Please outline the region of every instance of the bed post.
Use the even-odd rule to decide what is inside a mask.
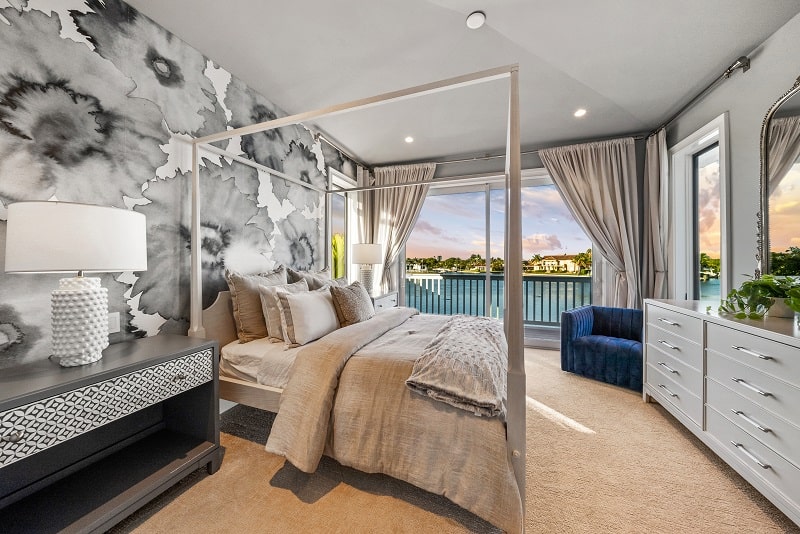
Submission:
[[[521,169],[519,103],[518,66],[513,66],[510,73],[508,132],[506,158],[506,240],[504,284],[504,320],[506,337],[508,342],[507,411],[507,423],[508,443],[511,454],[511,459],[522,501],[524,515],[526,488],[526,385],[524,359],[524,336],[522,310],[522,241],[521,218]]]
[[[198,148],[196,139],[192,144],[192,182],[191,205],[191,237],[190,248],[191,252],[190,301],[190,326],[188,334],[191,337],[205,338],[205,330],[202,321],[202,279],[200,221],[200,186]]]

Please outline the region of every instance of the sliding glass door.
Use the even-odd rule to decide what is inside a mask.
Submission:
[[[483,315],[499,318],[503,317],[505,214],[504,180],[503,176],[468,185],[457,183],[432,188],[406,246],[406,305],[417,308],[426,313]],[[523,290],[524,320],[526,324],[554,326],[559,324],[561,311],[591,303],[591,243],[571,216],[547,174],[538,172],[523,181],[522,197],[523,219]]]

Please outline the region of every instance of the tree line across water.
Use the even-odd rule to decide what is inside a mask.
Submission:
[[[440,256],[423,258],[413,257],[406,259],[406,271],[434,271],[441,270],[461,272],[482,272],[486,265],[486,260],[479,254],[472,254],[469,258],[465,259],[454,257],[444,259]],[[540,272],[545,273],[562,272],[558,262],[564,262],[563,258],[568,258],[579,270],[579,274],[585,274],[591,269],[592,261],[592,253],[591,248],[586,251],[573,255],[546,255],[534,254],[529,260],[523,260],[522,265],[524,272]],[[490,262],[491,272],[503,272],[505,265],[503,258],[491,257]],[[550,260],[546,269],[545,260]]]

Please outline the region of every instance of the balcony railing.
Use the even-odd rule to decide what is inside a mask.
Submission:
[[[444,273],[440,274],[406,274],[406,306],[417,308],[424,313],[451,315],[453,314],[484,315],[502,318],[504,283],[502,274],[491,274],[492,304],[488,314],[484,313],[485,307],[485,290],[486,278],[484,274]],[[560,324],[561,312],[591,303],[592,287],[591,276],[551,275],[525,275],[523,279],[523,320],[525,324],[554,326]]]

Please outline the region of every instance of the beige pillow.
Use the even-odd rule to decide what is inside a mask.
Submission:
[[[281,311],[282,325],[287,344],[291,347],[305,344],[315,340],[337,329],[339,325],[331,294],[326,288],[321,290],[296,293],[292,294],[282,290],[276,292]]]
[[[301,280],[292,284],[287,284],[272,286],[258,286],[261,301],[263,314],[266,320],[267,330],[270,341],[275,342],[282,342],[286,340],[282,330],[281,315],[277,294],[277,290],[281,290],[289,293],[308,292],[308,285],[305,280]]]
[[[308,271],[297,271],[289,268],[287,269],[288,277],[288,281],[291,283],[297,282],[302,279],[306,280],[310,290],[317,290],[331,283],[331,274],[329,268],[326,268],[321,271],[314,272]]]
[[[365,288],[360,282],[356,281],[352,284],[345,287],[332,286],[329,288],[332,296],[333,302],[339,322],[342,327],[361,322],[374,316],[375,312],[372,300]]]
[[[233,313],[240,343],[244,343],[267,336],[266,322],[263,314],[258,287],[263,286],[279,285],[287,283],[286,269],[282,266],[271,272],[248,275],[226,270],[225,276],[231,293]]]

